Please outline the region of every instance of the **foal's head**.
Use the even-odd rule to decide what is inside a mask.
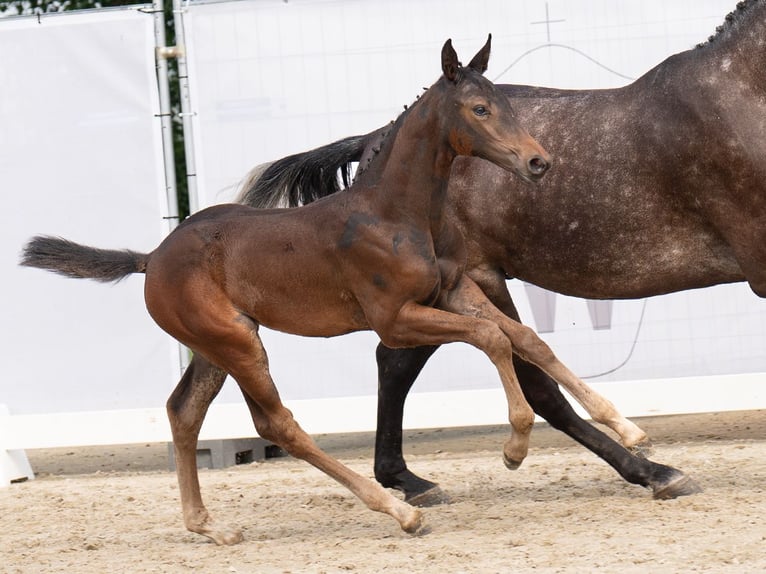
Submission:
[[[542,177],[549,168],[550,156],[520,125],[506,96],[491,82],[481,75],[486,71],[490,53],[491,34],[484,47],[476,54],[467,67],[462,67],[449,39],[442,48],[442,69],[444,75],[440,82],[446,83],[445,97],[452,100],[455,113],[447,113],[448,123],[446,127],[451,145],[457,154],[477,156],[490,161],[504,168],[515,172],[526,180],[533,181]]]

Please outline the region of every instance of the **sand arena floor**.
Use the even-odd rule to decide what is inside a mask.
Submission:
[[[529,457],[517,472],[506,471],[499,456],[506,429],[499,427],[407,432],[407,460],[414,471],[441,484],[454,500],[448,505],[424,509],[431,533],[415,537],[402,533],[391,518],[368,510],[346,490],[304,462],[284,457],[220,470],[201,470],[201,483],[207,505],[218,519],[244,528],[245,542],[233,547],[219,547],[183,528],[175,475],[167,470],[167,446],[162,444],[27,451],[38,478],[0,490],[1,525],[0,571],[10,573],[196,573],[413,572],[422,573],[561,572],[766,572],[766,411],[636,419],[655,440],[654,460],[682,468],[705,488],[702,494],[671,501],[653,501],[650,492],[624,482],[610,467],[569,439],[543,425],[535,429]],[[372,435],[317,436],[321,446],[362,474],[372,476]]]

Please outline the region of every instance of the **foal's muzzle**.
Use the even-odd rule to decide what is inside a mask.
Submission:
[[[548,171],[550,164],[546,159],[539,155],[533,155],[527,162],[527,167],[533,179],[537,179],[541,177]]]

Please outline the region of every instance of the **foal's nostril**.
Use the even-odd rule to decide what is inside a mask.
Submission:
[[[549,168],[549,163],[542,157],[538,155],[535,155],[528,160],[528,167],[530,171],[533,175],[540,176],[544,174]]]

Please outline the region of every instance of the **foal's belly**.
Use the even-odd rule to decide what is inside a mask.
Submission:
[[[370,328],[364,311],[351,292],[340,287],[332,289],[326,283],[321,291],[300,283],[287,286],[287,289],[276,288],[278,284],[273,283],[263,288],[251,283],[239,285],[237,291],[232,294],[232,300],[247,315],[259,324],[275,330],[298,335],[314,337],[330,337]]]

